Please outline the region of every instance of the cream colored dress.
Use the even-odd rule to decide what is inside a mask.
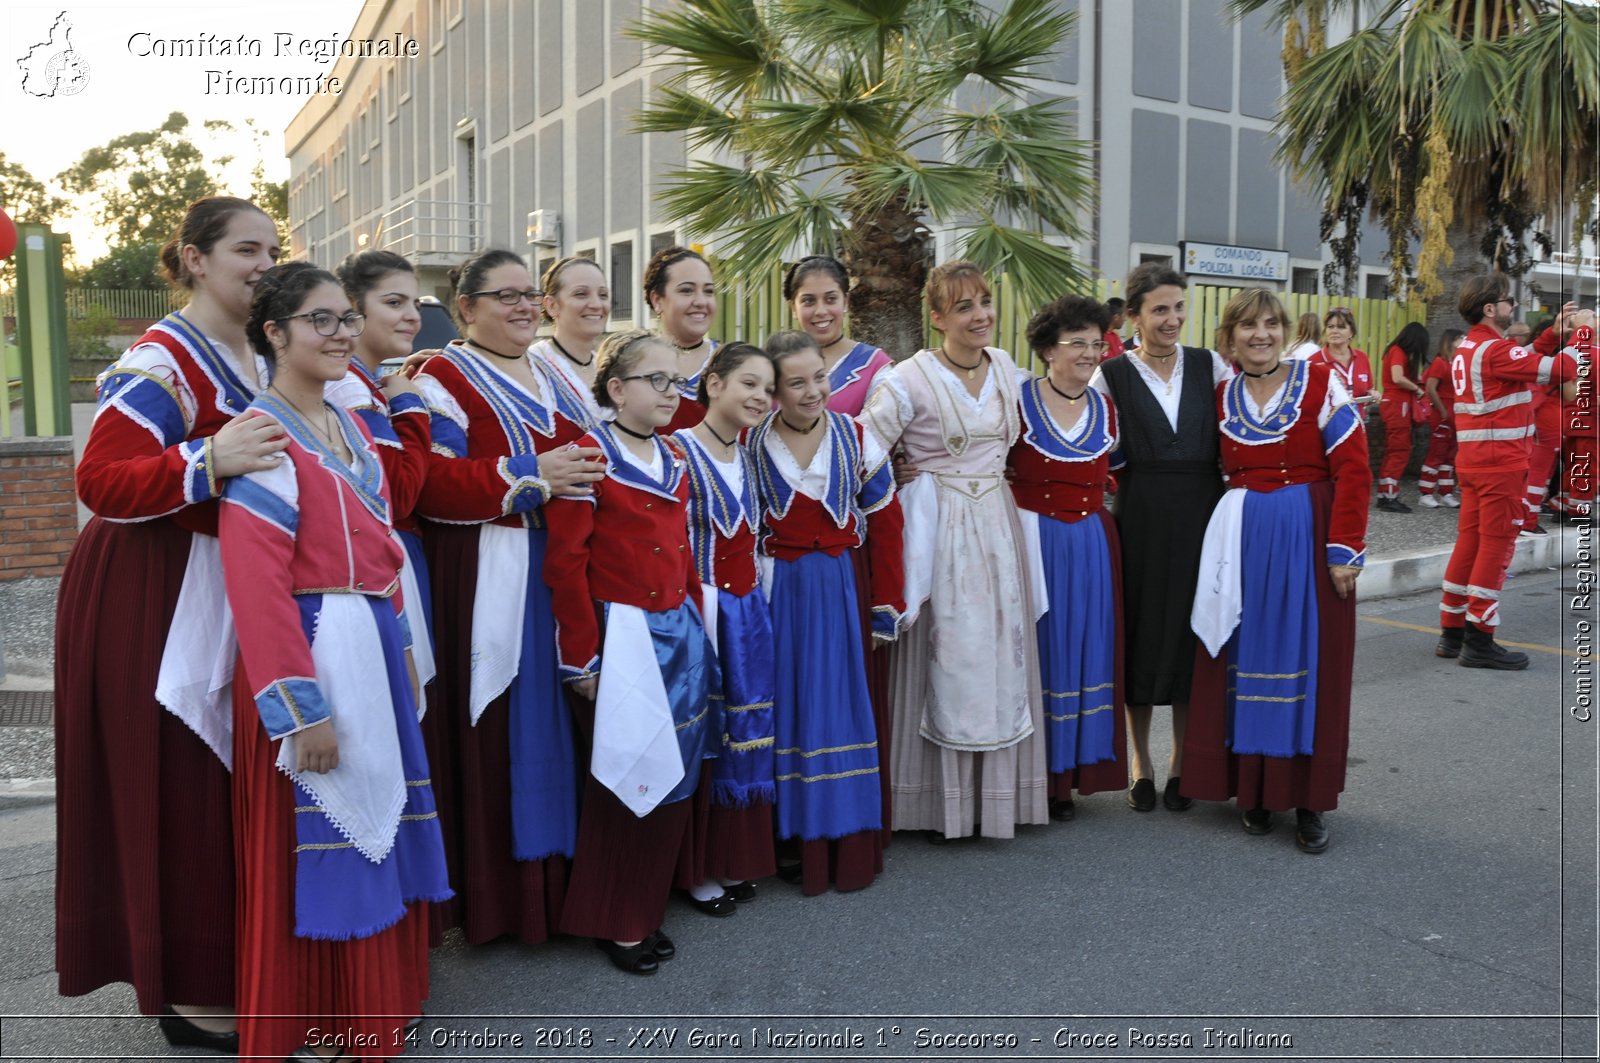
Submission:
[[[922,474],[899,493],[905,516],[907,626],[890,652],[892,717],[891,783],[895,829],[937,830],[952,838],[972,834],[1011,838],[1016,824],[1048,821],[1046,751],[1029,566],[1022,527],[1004,472],[1008,451],[1020,432],[1016,369],[1007,352],[990,347],[991,365],[978,398],[930,350],[880,373],[859,419],[886,448],[899,443]]]

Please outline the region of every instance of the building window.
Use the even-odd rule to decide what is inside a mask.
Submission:
[[[408,101],[411,97],[416,62],[408,61],[405,65],[404,72],[399,76],[400,94],[400,102]],[[404,22],[402,31],[403,39],[408,40],[415,39],[415,29],[414,16],[408,16]]]
[[[674,231],[653,233],[650,238],[650,253],[652,257],[661,251],[676,244],[677,237]]]
[[[634,239],[615,242],[611,245],[609,278],[612,292],[612,318],[632,321],[633,317],[634,265],[635,250]]]
[[[1171,255],[1156,254],[1148,253],[1141,253],[1139,257],[1139,264],[1142,265],[1148,263],[1157,263],[1170,268],[1173,260]]]
[[[597,250],[593,247],[581,249],[575,251],[575,257],[585,258],[591,261],[597,261]]]
[[[1367,273],[1365,280],[1365,288],[1364,297],[1368,299],[1377,299],[1381,300],[1389,298],[1389,279],[1386,274],[1374,273]]]
[[[542,285],[542,279],[557,260],[554,255],[540,256],[537,261],[537,275]]]
[[[1319,270],[1315,268],[1292,267],[1290,292],[1304,294],[1317,294],[1318,288]]]
[[[369,149],[378,148],[381,142],[381,130],[382,124],[379,120],[379,97],[377,89],[375,88],[368,105],[368,139],[367,144]]]
[[[452,27],[462,21],[464,17],[463,0],[447,0],[448,16],[448,25]]]
[[[429,28],[433,37],[430,47],[430,54],[436,54],[444,48],[446,41],[445,0],[430,0],[429,11]]]

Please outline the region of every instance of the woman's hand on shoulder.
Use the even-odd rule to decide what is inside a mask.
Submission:
[[[275,456],[288,447],[288,437],[279,422],[268,415],[245,413],[231,419],[212,438],[212,459],[216,476],[220,478],[231,477],[273,468],[277,460]]]
[[[593,493],[592,484],[605,476],[605,453],[597,447],[582,447],[574,444],[542,453],[539,457],[539,474],[550,486],[553,495],[559,497],[586,497]]]

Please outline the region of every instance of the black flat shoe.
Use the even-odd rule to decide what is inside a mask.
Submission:
[[[1127,795],[1127,802],[1132,809],[1139,812],[1148,812],[1154,809],[1156,802],[1156,794],[1153,779],[1143,778],[1137,780]]]
[[[1052,820],[1063,822],[1072,821],[1075,817],[1075,807],[1073,801],[1069,799],[1050,799],[1049,804],[1049,815]]]
[[[654,975],[659,970],[659,962],[648,938],[633,946],[623,946],[607,939],[595,939],[596,947],[606,953],[616,967],[627,973],[638,975]]]
[[[1169,778],[1164,788],[1162,800],[1164,806],[1167,810],[1176,812],[1186,810],[1192,806],[1194,800],[1180,793],[1180,777],[1174,776]]]
[[[658,930],[647,936],[641,943],[642,946],[647,946],[658,962],[665,962],[674,958],[676,954],[675,944],[663,931]]]
[[[1272,832],[1274,825],[1271,812],[1263,808],[1243,810],[1241,817],[1241,822],[1246,833],[1253,835],[1262,835]]]
[[[779,864],[776,869],[775,876],[787,884],[796,885],[801,883],[803,876],[802,866],[799,862],[791,864]]]
[[[724,887],[725,894],[738,903],[744,903],[755,899],[757,893],[755,885],[751,882],[746,881]]]
[[[169,1007],[164,1005],[163,1013],[158,1019],[158,1026],[170,1045],[176,1047],[196,1047],[231,1055],[238,1055],[239,1039],[237,1031],[215,1032],[203,1029]]]
[[[949,843],[949,839],[943,832],[935,830],[924,831],[924,836],[928,843],[935,846],[944,846]]]
[[[707,900],[701,900],[685,893],[685,898],[691,906],[704,914],[717,918],[729,917],[735,914],[737,910],[736,900],[726,893]]]
[[[1329,834],[1324,824],[1320,813],[1304,809],[1297,809],[1296,844],[1301,852],[1314,855],[1325,852],[1329,845]]]

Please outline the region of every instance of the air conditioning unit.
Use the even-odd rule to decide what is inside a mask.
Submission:
[[[558,212],[550,210],[536,210],[528,212],[526,228],[528,244],[552,247],[560,244],[560,216]]]

